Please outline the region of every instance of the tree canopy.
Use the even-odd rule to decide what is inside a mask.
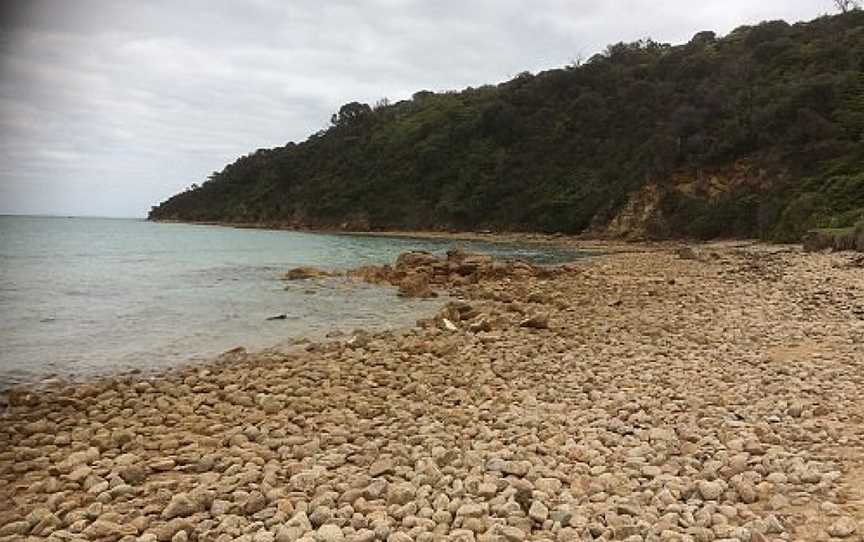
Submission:
[[[375,104],[348,103],[333,115],[331,126],[298,144],[258,151],[238,159],[194,189],[176,195],[152,209],[150,219],[247,223],[264,225],[355,229],[485,229],[560,232],[605,231],[629,212],[641,216],[640,235],[689,237],[758,236],[779,240],[795,240],[809,227],[851,225],[864,216],[864,12],[854,11],[792,25],[776,20],[738,28],[723,38],[705,30],[683,45],[671,46],[650,40],[614,44],[584,63],[534,74],[525,72],[507,82],[454,92],[417,92],[408,100]],[[655,197],[638,212],[634,210],[649,192]]]

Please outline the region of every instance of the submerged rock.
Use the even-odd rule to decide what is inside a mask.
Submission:
[[[283,278],[290,281],[297,280],[302,280],[316,278],[330,277],[338,275],[337,273],[312,267],[298,267],[288,271]]]

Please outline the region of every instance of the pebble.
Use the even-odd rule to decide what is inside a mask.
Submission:
[[[849,537],[857,532],[858,528],[857,522],[852,518],[848,516],[843,516],[832,522],[828,529],[828,532],[831,536],[839,538],[845,538]]]

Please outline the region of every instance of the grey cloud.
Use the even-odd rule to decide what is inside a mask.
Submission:
[[[21,0],[1,3],[0,31],[0,212],[143,216],[147,208],[247,152],[303,139],[325,126],[338,105],[352,100],[403,99],[420,89],[446,90],[499,82],[526,70],[535,72],[585,58],[613,42],[652,37],[660,41],[682,42],[698,30],[711,29],[724,33],[741,24],[776,18],[809,19],[831,8],[828,1],[766,0],[757,4],[744,0],[707,3],[563,0],[443,0],[434,2],[415,0],[292,0],[211,1]]]

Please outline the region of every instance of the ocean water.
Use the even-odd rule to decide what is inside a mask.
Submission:
[[[442,300],[408,300],[397,297],[391,288],[359,284],[338,278],[284,283],[279,277],[292,267],[306,265],[330,269],[347,269],[367,264],[392,262],[400,252],[415,249],[442,252],[455,246],[501,256],[545,262],[569,260],[579,255],[532,246],[240,229],[213,226],[153,223],[144,220],[0,216],[0,387],[58,377],[71,380],[131,370],[156,370],[212,357],[240,345],[252,351],[285,345],[300,337],[316,338],[332,330],[400,328],[437,311]],[[286,320],[267,321],[268,316],[287,314]]]

